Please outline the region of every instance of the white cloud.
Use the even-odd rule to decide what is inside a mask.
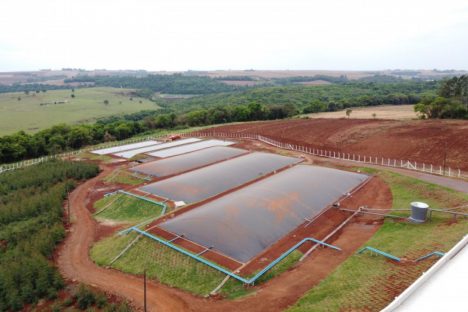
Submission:
[[[171,70],[202,69],[372,69],[395,68],[468,68],[468,38],[468,1],[423,1],[417,0],[375,1],[337,0],[319,1],[271,0],[267,1],[253,0],[111,0],[1,0],[0,8],[0,70],[76,67],[87,68]]]

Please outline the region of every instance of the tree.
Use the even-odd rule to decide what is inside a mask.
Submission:
[[[248,108],[250,112],[250,120],[263,120],[265,117],[265,106],[262,105],[257,102],[252,102],[248,104]]]
[[[249,118],[250,110],[244,105],[237,105],[239,106],[235,106],[232,111],[232,117],[233,121],[245,121],[249,120]]]
[[[71,98],[75,98],[75,94],[72,93],[71,96]]]
[[[90,130],[83,126],[79,127],[77,127],[72,129],[69,135],[68,142],[69,140],[69,145],[74,148],[79,148],[85,145],[90,143],[92,140],[92,138],[89,131]]]
[[[373,113],[372,116],[375,120],[377,116],[377,114],[375,113]]]
[[[348,109],[350,108],[346,109],[346,115],[349,119],[352,112],[352,109]]]
[[[310,104],[303,109],[303,113],[307,114],[310,113],[315,113],[324,111],[327,109],[327,105],[321,101],[319,100],[313,100]]]
[[[104,105],[107,105],[105,106],[109,105],[109,100],[106,99],[103,101]]]

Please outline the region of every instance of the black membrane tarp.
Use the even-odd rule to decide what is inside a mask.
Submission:
[[[182,214],[161,224],[160,227],[176,234],[182,234],[188,239],[207,247],[213,247],[224,254],[242,262],[246,262],[283,237],[308,219],[312,219],[327,207],[336,201],[343,195],[352,190],[368,179],[367,175],[316,166],[299,165],[267,178]],[[320,226],[318,223],[309,226]]]
[[[202,167],[248,153],[247,151],[242,149],[224,146],[217,146],[185,154],[159,160],[132,167],[131,170],[136,172],[161,178],[174,175]]]
[[[268,174],[274,171],[299,162],[303,160],[298,158],[288,157],[269,153],[255,152],[249,154],[205,167],[150,184],[140,188],[142,190],[164,198],[176,201],[183,201],[187,204],[201,201],[244,184],[250,181]]]

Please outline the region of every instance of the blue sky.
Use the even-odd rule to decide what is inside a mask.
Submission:
[[[0,5],[0,71],[69,67],[91,69],[203,70],[226,69],[320,69],[340,70],[415,69],[468,69],[468,1],[451,0],[439,1],[400,0],[384,1],[329,0],[325,1],[273,0],[166,0],[1,0]]]

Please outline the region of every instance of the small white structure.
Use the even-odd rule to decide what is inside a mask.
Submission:
[[[468,235],[464,235],[466,236],[459,242],[447,253],[441,258],[427,271],[392,302],[386,307],[381,312],[399,311],[403,312],[432,312],[449,311],[454,312],[468,311],[468,301],[467,297],[468,291]]]

